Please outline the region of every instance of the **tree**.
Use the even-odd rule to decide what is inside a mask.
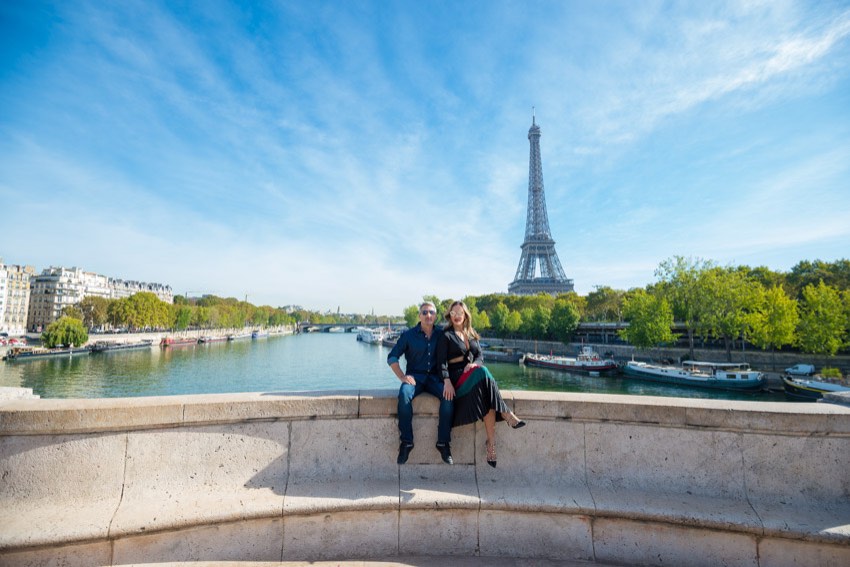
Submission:
[[[754,309],[758,293],[758,285],[749,280],[744,272],[720,268],[712,268],[702,274],[702,283],[704,291],[701,327],[716,337],[723,337],[728,361],[732,361],[731,352],[732,344],[737,337],[745,334],[749,320],[748,315]]]
[[[75,319],[83,321],[83,313],[78,305],[66,305],[62,310],[61,315]]]
[[[507,323],[510,313],[509,309],[502,303],[496,303],[491,312],[492,314],[490,320],[491,326],[498,336],[504,337],[507,333]]]
[[[404,317],[407,327],[411,328],[415,326],[418,322],[419,312],[419,307],[416,305],[411,305],[404,309]]]
[[[522,337],[527,338],[541,338],[534,336],[533,327],[534,323],[533,320],[535,309],[531,307],[525,307],[518,311],[520,317],[521,323],[518,330]]]
[[[519,330],[523,323],[523,319],[520,313],[516,311],[511,311],[508,316],[505,322],[504,328],[506,333],[512,335]]]
[[[578,326],[580,317],[578,310],[575,305],[565,300],[556,300],[551,313],[550,328],[551,334],[558,340],[567,344]]]
[[[475,324],[474,326],[477,331],[482,332],[487,330],[491,328],[491,323],[488,315],[486,311],[480,311],[478,317],[474,320]]]
[[[821,281],[816,285],[809,284],[802,291],[801,311],[797,334],[798,344],[803,351],[808,353],[833,355],[844,345],[844,338],[847,330],[844,309],[839,292]]]
[[[792,344],[795,340],[795,332],[799,319],[797,301],[788,297],[784,290],[777,285],[769,289],[760,289],[757,294],[755,310],[749,314],[748,335],[749,340],[756,346],[764,350],[769,349],[775,354],[775,349]]]
[[[596,290],[589,293],[586,298],[587,305],[586,316],[587,320],[592,321],[597,321],[618,322],[622,320],[622,308],[625,291],[621,290],[616,290],[608,286],[596,286]]]
[[[689,344],[689,357],[694,359],[694,335],[698,330],[705,329],[703,321],[704,308],[702,300],[706,293],[704,273],[715,266],[713,262],[700,259],[685,258],[677,256],[661,263],[656,271],[656,275],[660,281],[659,290],[672,309],[675,320],[680,321],[686,328]]]
[[[530,338],[539,339],[543,340],[547,338],[549,331],[551,316],[551,309],[542,305],[535,308],[532,312],[530,326]]]
[[[188,328],[192,320],[193,314],[193,309],[187,305],[183,305],[175,306],[174,312],[175,328],[181,330]]]
[[[69,317],[63,317],[50,324],[41,336],[43,343],[49,348],[65,345],[70,346],[79,346],[85,344],[88,340],[88,334],[81,320]]]
[[[82,320],[85,326],[90,329],[102,327],[108,322],[108,308],[110,301],[104,297],[94,296],[85,296],[78,305],[82,313]]]
[[[657,346],[662,343],[672,342],[674,338],[671,328],[673,324],[673,311],[666,299],[649,293],[641,289],[637,289],[630,293],[624,301],[624,317],[629,323],[628,327],[619,331],[619,335],[631,344],[640,349],[645,349]]]
[[[116,328],[122,328],[127,327],[130,323],[132,309],[128,297],[116,300],[110,301],[107,307],[107,317],[109,324]]]

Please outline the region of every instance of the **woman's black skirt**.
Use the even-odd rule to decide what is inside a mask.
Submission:
[[[464,382],[458,388],[456,385],[456,396],[454,402],[454,409],[453,428],[475,422],[482,419],[490,410],[495,410],[497,421],[502,421],[502,411],[509,414],[510,410],[502,398],[497,384],[492,375],[486,367],[478,367],[470,373]],[[452,376],[452,383],[456,384],[462,373],[462,367],[456,377]]]

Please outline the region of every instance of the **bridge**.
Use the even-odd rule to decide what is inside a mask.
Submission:
[[[299,322],[297,326],[297,332],[302,333],[325,332],[341,332],[350,333],[355,332],[360,328],[368,328],[373,329],[390,327],[394,329],[404,329],[408,328],[404,324],[394,325],[389,325],[385,323],[357,324],[345,323],[320,324],[307,322]]]
[[[503,390],[503,397],[529,425],[520,430],[497,426],[498,468],[485,464],[484,429],[480,423],[453,429],[454,466],[443,465],[434,447],[439,401],[427,395],[414,400],[416,446],[407,465],[397,465],[396,389],[359,391],[193,395],[116,399],[0,399],[0,510],[0,565],[117,565],[192,562],[350,561],[436,555],[490,558],[492,563],[517,564],[513,558],[582,562],[588,566],[619,565],[713,567],[717,565],[759,567],[814,565],[850,566],[850,410],[847,399],[826,403],[751,402]]]

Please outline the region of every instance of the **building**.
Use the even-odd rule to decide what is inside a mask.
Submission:
[[[64,308],[78,303],[83,299],[84,283],[83,270],[75,267],[70,269],[58,267],[52,267],[45,269],[31,280],[31,289],[29,311],[27,322],[27,328],[32,332],[41,332],[51,323],[59,319]],[[93,277],[84,278],[97,284],[97,279]]]
[[[29,313],[26,324],[27,329],[33,332],[41,332],[51,323],[60,318],[65,307],[76,305],[85,297],[95,296],[107,299],[121,299],[139,292],[151,292],[164,302],[173,303],[173,295],[171,287],[162,284],[127,281],[113,278],[76,268],[49,267],[32,279],[29,303]]]
[[[36,274],[33,266],[4,265],[0,258],[0,331],[12,335],[22,335],[26,333],[30,294],[30,280]]]
[[[160,300],[170,304],[173,304],[173,292],[171,286],[155,283],[150,283],[109,278],[110,297],[114,299],[120,299],[128,297],[140,292],[147,292],[154,293]]]
[[[574,291],[573,280],[566,277],[555,249],[555,244],[550,231],[544,191],[540,145],[541,130],[534,119],[528,133],[530,148],[527,223],[521,256],[514,280],[508,287],[509,293],[520,295],[532,295],[543,292],[555,295]]]

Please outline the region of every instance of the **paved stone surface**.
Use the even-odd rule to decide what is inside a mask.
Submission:
[[[186,563],[156,563],[156,567],[198,567],[202,565],[208,565],[218,567],[443,567],[447,566],[468,567],[543,567],[616,567],[612,564],[576,561],[563,561],[540,559],[520,558],[455,556],[407,556],[403,557],[376,558],[365,560],[311,561],[257,562],[222,562],[200,563],[196,562]],[[135,564],[139,567],[154,564]]]

